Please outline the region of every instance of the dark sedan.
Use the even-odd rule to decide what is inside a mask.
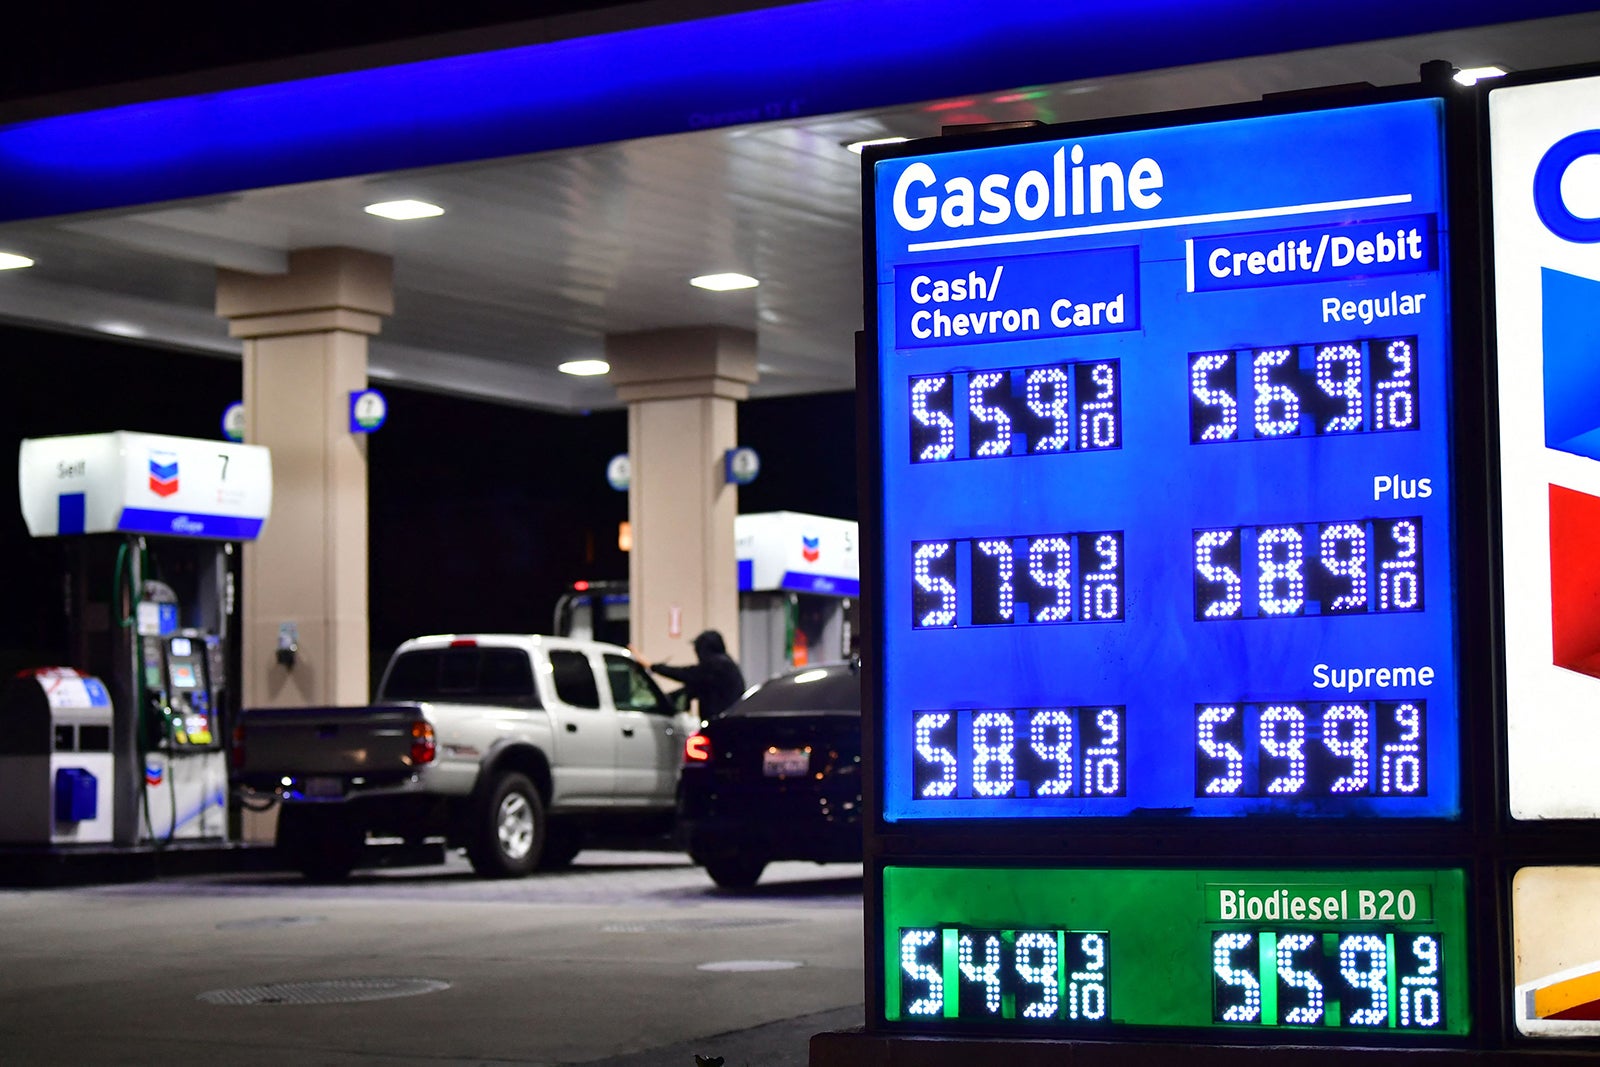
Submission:
[[[859,672],[851,665],[808,668],[775,678],[749,691],[735,706],[686,740],[678,808],[680,841],[720,887],[747,887],[755,884],[769,861],[855,862],[861,859],[862,758]]]

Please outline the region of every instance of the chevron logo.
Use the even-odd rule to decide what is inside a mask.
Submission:
[[[802,536],[802,555],[805,561],[814,563],[820,558],[820,537],[808,537]]]
[[[179,490],[179,468],[176,454],[171,452],[160,452],[152,451],[149,455],[149,490],[159,497],[168,497],[173,495]]]
[[[1600,357],[1600,332],[1595,329],[1593,310],[1600,299],[1600,281],[1543,268],[1542,277],[1545,423],[1547,447],[1592,459],[1600,459]]]

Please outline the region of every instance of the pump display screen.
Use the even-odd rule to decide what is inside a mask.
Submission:
[[[883,815],[888,821],[975,818],[1281,816],[1455,817],[1460,809],[1449,315],[1441,101],[1416,100],[881,159],[872,166],[881,486]],[[937,934],[941,952],[1050,937],[1073,967],[1105,929],[1094,925]],[[1288,942],[1261,928],[1230,959],[1274,945],[1309,973],[1338,975],[1345,942],[1320,928]],[[1423,966],[1411,940],[1389,954],[1385,966]],[[1001,985],[1027,982],[1015,959]],[[1373,949],[1351,947],[1373,969]]]
[[[174,661],[171,665],[170,671],[173,687],[177,689],[192,689],[196,687],[197,681],[196,673],[192,664]]]
[[[978,1027],[1015,1032],[1093,1033],[1114,1026],[1155,1026],[1406,1035],[1467,1033],[1464,876],[1457,870],[1326,871],[973,869],[890,867],[883,870],[886,1019],[936,1029]]]

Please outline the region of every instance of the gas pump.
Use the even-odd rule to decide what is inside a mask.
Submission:
[[[25,521],[32,536],[71,538],[67,548],[71,651],[79,667],[107,680],[111,692],[112,842],[120,846],[160,845],[180,839],[226,840],[229,832],[228,781],[224,740],[238,701],[232,665],[236,662],[235,594],[236,544],[257,538],[271,508],[271,457],[263,447],[129,432],[24,440],[19,460],[19,485]]]
[[[794,668],[844,662],[853,654],[858,627],[859,565],[857,525],[854,521],[793,512],[741,514],[734,519],[739,593],[739,663],[747,682],[761,682]],[[581,581],[558,601],[551,630],[555,635],[628,643],[629,618],[628,584],[624,581]]]
[[[219,717],[228,700],[224,633],[210,632],[190,627],[161,626],[162,619],[177,620],[178,597],[164,583],[146,580],[139,613],[144,617],[137,639],[139,666],[139,765],[142,776],[139,838],[161,842],[178,838],[226,838],[228,782]]]
[[[735,528],[740,596],[740,661],[747,680],[758,681],[796,668],[847,661],[852,653],[859,593],[858,525],[853,521],[794,512],[771,512],[738,515]]]

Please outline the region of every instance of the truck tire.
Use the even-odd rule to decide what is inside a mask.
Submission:
[[[467,846],[468,857],[476,873],[485,878],[505,878],[525,876],[537,866],[547,838],[546,818],[543,803],[535,787],[526,776],[514,772],[501,775],[492,782],[473,814],[474,823]]]
[[[719,887],[733,889],[746,889],[754,886],[767,865],[765,860],[758,857],[734,855],[702,861],[707,873]]]
[[[276,844],[290,866],[299,870],[307,880],[322,883],[340,882],[346,879],[357,864],[364,842],[364,833],[341,808],[285,804],[280,809]]]

